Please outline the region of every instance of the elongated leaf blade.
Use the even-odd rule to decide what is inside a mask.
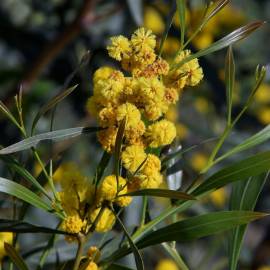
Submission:
[[[229,4],[230,0],[219,0],[214,3],[214,7],[211,10],[207,15],[205,19],[204,20],[204,25],[220,11],[228,4]]]
[[[177,222],[168,226],[164,227],[149,234],[137,243],[138,248],[144,248],[149,246],[171,241],[185,242],[216,234],[224,231],[229,230],[239,225],[246,224],[257,219],[265,217],[267,214],[255,212],[247,211],[224,211],[220,212],[216,212],[185,219],[185,220]]]
[[[266,152],[263,152],[238,162],[219,171],[211,176],[207,179],[195,189],[192,193],[193,196],[197,196],[211,190],[217,189],[227,184],[240,180],[246,179],[251,176],[256,176],[261,174],[266,171],[270,170],[270,151]]]
[[[115,215],[118,221],[118,222],[122,228],[127,238],[131,249],[134,255],[136,264],[138,270],[144,270],[144,265],[142,257],[137,247],[131,238],[129,234],[121,220],[118,216],[119,215]]]
[[[20,270],[29,270],[26,264],[23,259],[14,247],[7,243],[4,243],[4,247],[7,254],[13,262],[18,268]]]
[[[4,160],[6,165],[10,167],[10,169],[14,170],[16,172],[20,175],[26,180],[32,184],[37,190],[41,192],[47,197],[48,197],[48,195],[45,189],[40,184],[32,174],[23,167],[14,159],[10,157],[4,156],[2,156],[3,160]]]
[[[181,45],[185,44],[184,43],[185,31],[185,16],[186,18],[185,13],[186,9],[185,0],[177,0],[177,10],[180,24],[181,38]]]
[[[23,233],[39,233],[54,234],[73,235],[64,231],[53,229],[41,226],[39,226],[26,222],[19,220],[0,219],[0,232],[4,232]]]
[[[19,142],[7,147],[0,150],[0,155],[10,154],[13,153],[29,149],[29,148],[36,147],[40,142],[45,141],[59,141],[66,140],[72,138],[74,138],[83,134],[89,133],[92,132],[96,132],[100,130],[100,128],[96,127],[79,127],[75,128],[72,128],[59,130],[40,134],[38,135],[33,136]]]
[[[31,191],[23,186],[19,184],[4,178],[0,177],[0,192],[2,192],[11,195],[20,199],[38,208],[42,209],[46,211],[52,212],[54,211],[48,203],[44,202],[41,198]]]
[[[225,65],[225,80],[226,84],[227,100],[227,123],[230,124],[231,122],[232,102],[234,85],[235,81],[235,66],[233,54],[232,47],[230,46],[227,52],[226,60]]]
[[[119,196],[147,196],[160,197],[173,199],[184,200],[195,200],[197,199],[193,196],[183,192],[173,190],[159,189],[142,189],[125,194]]]
[[[239,181],[233,184],[233,187],[231,195],[230,209],[233,210],[250,210],[250,211],[254,209],[258,198],[265,183],[267,179],[269,174],[268,173],[255,177],[251,177],[246,181]],[[232,230],[231,236],[228,241],[229,247],[229,265],[231,270],[236,270],[239,257],[242,245],[243,238],[246,230],[247,225],[242,225]]]
[[[238,145],[232,149],[227,152],[219,158],[217,159],[220,160],[221,160],[228,157],[232,155],[249,149],[266,141],[270,139],[270,125],[267,125],[266,127],[256,134],[250,137],[243,142]]]
[[[262,26],[265,22],[261,21],[255,21],[237,29],[231,33],[219,40],[215,42],[211,45],[208,47],[196,53],[192,54],[179,63],[172,66],[173,69],[177,68],[190,61],[195,58],[198,58],[204,56],[222,49],[231,45],[245,38],[257,29]]]
[[[37,123],[41,116],[42,116],[47,112],[57,105],[59,103],[65,98],[69,95],[76,89],[78,85],[75,85],[58,94],[51,99],[48,103],[41,107],[41,108],[36,115],[33,121],[32,127],[31,129],[31,133],[32,135],[35,128]]]
[[[96,172],[94,182],[96,186],[98,185],[104,173],[104,172],[108,165],[110,161],[111,157],[111,155],[107,152],[105,150],[100,161],[96,169]]]

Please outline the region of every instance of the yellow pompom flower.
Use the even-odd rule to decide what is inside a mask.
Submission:
[[[254,97],[257,102],[265,104],[265,103],[269,103],[270,101],[270,85],[263,83],[259,88],[254,96]]]
[[[110,56],[115,59],[119,61],[121,61],[123,58],[128,57],[131,51],[130,43],[128,39],[125,37],[121,35],[117,36],[115,36],[111,38],[111,45],[107,46],[107,48],[109,55]]]
[[[108,79],[115,70],[114,68],[107,66],[103,66],[105,67],[102,67],[98,69],[94,72],[93,78],[93,82],[94,84],[98,82],[100,80]]]
[[[165,29],[165,24],[162,17],[158,11],[154,8],[149,6],[145,8],[144,13],[144,25],[147,29],[151,29],[154,33],[159,34],[163,33]]]
[[[92,261],[88,264],[88,265],[86,269],[87,270],[98,270],[99,269],[96,263]]]
[[[4,247],[4,243],[12,244],[13,238],[13,233],[9,232],[1,232],[0,235],[0,263],[2,259],[6,256],[6,252]]]
[[[131,43],[134,48],[137,52],[142,50],[143,48],[147,48],[154,49],[156,45],[156,38],[152,31],[142,27],[135,31],[131,38]]]
[[[135,172],[144,161],[146,158],[146,154],[143,147],[138,145],[130,145],[132,146],[127,146],[123,152],[122,153],[122,161],[125,168],[131,172]]]
[[[117,195],[125,194],[127,190],[126,185],[126,180],[120,176],[118,178],[118,191],[117,188],[117,180],[116,175],[110,175],[106,177],[105,177],[101,184],[100,188],[99,189],[99,196],[101,200],[115,201],[114,200]]]
[[[95,246],[91,246],[88,250],[87,252],[87,256],[93,261],[98,262],[101,256],[101,253],[99,249],[97,249],[99,248]]]
[[[62,227],[64,231],[71,233],[79,233],[84,225],[84,223],[78,215],[74,215],[70,216],[67,216],[62,224]]]
[[[109,127],[107,126],[112,125],[116,124],[116,112],[114,107],[110,105],[106,107],[105,107],[99,111],[98,116],[99,123],[101,127]]]
[[[126,121],[126,126],[125,126],[128,130],[130,127],[134,127],[137,126],[141,118],[141,116],[140,112],[135,105],[132,104],[128,102],[126,102],[118,107],[116,113],[116,118],[119,122],[123,120],[124,118]]]
[[[141,189],[146,189],[151,188],[149,189],[159,188],[163,181],[163,177],[161,173],[157,171],[153,171],[152,170],[151,175],[141,174],[137,177],[141,180],[139,180],[139,184]]]
[[[143,147],[144,147],[144,143],[142,139],[142,135],[144,134],[145,130],[145,125],[143,121],[141,119],[137,124],[136,126],[133,126],[127,129],[125,129],[125,138],[127,142],[127,144],[134,145],[140,145]]]
[[[95,228],[95,231],[102,233],[111,230],[115,222],[115,217],[113,213],[110,209],[106,208],[105,208],[101,214]],[[92,211],[90,211],[90,220],[92,223],[95,222],[95,221],[99,214],[101,210],[101,207],[97,208]]]
[[[168,259],[164,259],[160,261],[156,267],[155,270],[180,270],[177,266],[175,262],[172,260]]]
[[[114,149],[117,132],[117,128],[113,126],[111,126],[106,129],[98,132],[97,136],[99,141],[101,144],[104,150],[110,153],[113,152]]]
[[[161,103],[159,102],[158,104],[152,103],[145,106],[144,111],[144,115],[148,120],[153,121],[154,121],[161,117],[163,112],[161,106],[159,106],[157,105]]]
[[[170,144],[172,143],[176,136],[176,130],[175,125],[171,122],[167,120],[164,119],[157,122],[149,126],[148,127],[145,134],[146,140],[149,146],[152,147],[158,147]]]
[[[147,157],[146,161],[142,169],[142,173],[146,175],[150,176],[154,173],[152,172],[159,172],[161,169],[161,162],[159,158],[155,155],[151,154],[148,154]]]
[[[209,195],[210,200],[212,201],[214,205],[220,208],[224,207],[227,197],[226,189],[225,188],[221,188],[213,192]]]

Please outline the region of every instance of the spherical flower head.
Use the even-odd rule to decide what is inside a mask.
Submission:
[[[5,255],[6,257],[6,252],[4,246],[4,244],[5,242],[11,245],[12,245],[13,237],[13,233],[9,232],[1,232],[0,235],[0,262],[4,257]]]
[[[122,158],[123,166],[128,170],[133,173],[135,172],[144,161],[146,158],[146,154],[143,147],[138,145],[130,145],[132,146],[127,146],[123,152],[122,153]]]
[[[142,174],[139,175],[140,183],[140,188],[143,189],[150,189],[159,188],[159,187],[163,181],[163,177],[162,174],[157,171],[152,171],[152,173],[150,175]]]
[[[168,86],[165,90],[165,96],[164,96],[167,103],[170,104],[174,104],[178,101],[179,97],[179,93],[178,92],[175,88],[169,87],[168,89]]]
[[[137,126],[141,118],[141,116],[140,112],[135,105],[132,104],[128,102],[126,102],[118,107],[116,113],[116,118],[118,122],[121,122],[124,118],[126,122],[126,129]]]
[[[87,270],[98,270],[99,269],[96,263],[92,261],[88,264],[88,265],[86,269]]]
[[[129,40],[125,37],[121,35],[117,36],[111,37],[111,45],[107,46],[107,48],[109,55],[110,56],[115,59],[119,61],[121,61],[123,58],[128,57],[131,52],[131,48]]]
[[[165,88],[161,81],[158,80],[158,78],[150,78],[152,79],[145,78],[141,78],[138,80],[140,91],[139,89],[139,94],[142,100],[146,103],[157,102],[162,100],[164,96],[165,90]]]
[[[97,100],[95,96],[90,97],[87,101],[86,106],[86,110],[89,114],[90,115],[94,116],[95,118],[98,114],[99,108],[97,107],[99,107],[97,103]]]
[[[153,62],[153,63],[146,66],[138,75],[140,77],[151,78],[156,77],[162,75],[167,75],[169,71],[169,64],[164,59],[160,58],[159,58]]]
[[[149,65],[153,64],[157,57],[154,50],[148,47],[143,47],[141,50],[133,54],[132,61],[133,59],[132,66],[132,74],[137,77],[140,75],[141,70],[148,66]]]
[[[143,121],[141,119],[137,124],[136,126],[133,126],[127,129],[125,129],[125,138],[128,144],[131,145],[140,145],[144,147],[143,141],[142,138],[143,133],[144,135],[145,129],[145,125]]]
[[[117,128],[113,126],[111,126],[107,128],[107,129],[99,131],[97,135],[98,137],[98,139],[102,146],[104,150],[108,152],[108,153],[112,153],[114,149],[115,145],[115,142],[117,134]]]
[[[146,105],[144,109],[144,116],[150,121],[154,121],[160,118],[161,117],[163,112],[161,106],[160,106],[162,102],[160,101],[156,103],[151,103]]]
[[[110,209],[106,208],[105,208],[100,216],[95,228],[95,231],[98,232],[102,233],[111,230],[115,222],[115,217],[113,213]],[[90,213],[90,220],[93,224],[94,223],[101,210],[101,208],[96,208],[98,209],[91,210]]]
[[[96,70],[93,76],[93,82],[94,84],[98,82],[100,80],[108,79],[115,70],[114,68],[107,66],[103,66],[105,67],[102,67]]]
[[[65,162],[60,165],[54,173],[53,176],[53,180],[56,182],[60,182],[65,178],[67,170],[68,171],[76,171],[78,169],[76,164],[73,162]]]
[[[148,127],[145,134],[146,140],[147,141],[149,146],[154,148],[157,147],[164,146],[172,143],[176,136],[176,130],[175,125],[171,122],[167,120],[164,119],[157,122],[149,126]]]
[[[173,260],[168,259],[164,259],[160,261],[156,267],[155,270],[179,270],[178,266],[176,264]]]
[[[95,246],[91,246],[88,250],[87,252],[87,256],[93,261],[98,262],[101,256],[101,253],[99,249],[97,249],[99,248]]]
[[[106,107],[105,107],[99,111],[98,116],[98,120],[101,127],[109,127],[107,126],[112,125],[116,124],[116,115],[115,108],[113,106],[109,105]]]
[[[62,224],[62,226],[63,230],[69,233],[79,233],[84,225],[84,223],[78,215],[74,215],[70,216],[67,216]]]
[[[135,31],[131,38],[131,43],[135,51],[139,51],[143,48],[149,48],[154,49],[156,45],[156,38],[152,31],[141,27]]]
[[[162,34],[164,32],[165,28],[165,24],[163,19],[161,15],[155,8],[148,6],[147,6],[144,11],[144,26],[149,29],[151,29],[154,33],[158,34]]]
[[[155,155],[151,154],[148,154],[147,157],[146,161],[142,169],[142,173],[146,175],[150,176],[155,172],[159,172],[161,169],[161,162],[159,158]]]
[[[117,195],[119,195],[127,193],[126,181],[123,177],[119,176],[118,177],[118,181],[117,179],[116,175],[108,175],[110,176],[105,177],[101,184],[101,185],[99,189],[99,196],[101,200],[103,200],[114,201]],[[118,182],[118,186],[117,187],[117,182]],[[117,189],[118,187],[118,191]]]

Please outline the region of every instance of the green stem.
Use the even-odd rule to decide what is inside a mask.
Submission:
[[[148,200],[147,196],[143,196],[143,201],[141,213],[141,217],[140,221],[141,219],[140,227],[143,227],[145,223],[146,214],[147,208]]]
[[[170,255],[174,260],[175,261],[179,268],[179,269],[184,270],[189,270],[189,269],[178,252],[177,252],[176,248],[171,246],[167,243],[163,243],[162,245],[165,249]]]
[[[76,255],[76,258],[74,263],[73,270],[78,270],[79,268],[82,255],[84,247],[85,241],[85,236],[79,234],[77,240],[78,238],[78,247]]]

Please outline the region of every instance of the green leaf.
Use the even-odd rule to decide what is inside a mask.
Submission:
[[[259,175],[264,172],[270,170],[270,151],[266,152],[260,153],[238,162],[219,171],[211,176],[207,179],[195,189],[192,193],[192,195],[197,196],[206,192],[217,189],[223,186],[236,181],[246,179],[249,177]]]
[[[215,42],[207,48],[203,49],[196,53],[192,54],[179,63],[172,65],[172,69],[180,68],[183,64],[188,62],[195,58],[198,58],[209,54],[222,49],[231,45],[245,38],[257,29],[262,26],[265,22],[261,21],[255,21],[253,22],[248,24],[235,30],[231,33],[219,40]]]
[[[10,157],[3,156],[1,157],[5,162],[5,164],[20,175],[26,180],[32,184],[36,189],[42,193],[48,198],[50,199],[50,198],[46,191],[42,186],[36,179],[36,178],[32,176],[32,174],[19,164],[18,161]]]
[[[35,225],[30,223],[19,220],[0,219],[0,232],[4,232],[23,233],[39,233],[54,234],[73,235],[75,235],[64,231],[63,231]]]
[[[171,241],[185,242],[216,234],[224,231],[229,230],[239,225],[246,224],[257,219],[267,216],[267,214],[263,213],[254,212],[248,211],[221,211],[202,215],[185,219],[157,230],[149,234],[137,243],[138,248],[144,248],[149,246]]]
[[[19,184],[4,178],[0,177],[0,192],[2,192],[16,197],[36,207],[44,210],[50,212],[54,212],[54,211],[48,203],[43,201],[41,198],[31,191],[23,186]]]
[[[36,125],[40,118],[42,116],[47,112],[53,108],[60,102],[69,95],[76,89],[78,85],[75,85],[58,94],[51,99],[48,103],[41,107],[41,108],[36,115],[33,121],[31,131],[31,135],[32,135],[36,126]]]
[[[266,181],[269,175],[270,174],[265,174],[255,177],[251,177],[246,181],[239,181],[234,183],[232,190],[230,204],[230,210],[252,210],[254,209],[259,196]],[[229,245],[229,265],[231,270],[237,270],[237,264],[239,257],[241,249],[243,239],[246,229],[247,225],[242,225],[232,230],[231,236],[228,241]]]
[[[227,54],[225,64],[225,80],[226,84],[227,102],[227,124],[230,125],[231,123],[232,102],[233,100],[233,92],[235,80],[235,65],[234,60],[232,47],[230,45],[227,52]]]
[[[134,255],[137,269],[140,270],[144,270],[144,266],[143,262],[142,257],[137,247],[131,238],[129,234],[121,220],[116,213],[115,216],[117,218],[118,222],[120,225],[123,231],[127,238],[131,249]]]
[[[17,121],[9,110],[1,100],[0,103],[0,111],[8,117],[10,121],[14,124],[19,128],[20,128],[20,126]]]
[[[232,149],[227,152],[216,160],[219,161],[220,161],[234,154],[244,151],[262,143],[270,139],[270,125],[266,126],[266,127],[256,134],[250,137],[243,142],[238,145]]]
[[[7,254],[15,265],[17,266],[19,270],[29,270],[26,264],[23,259],[20,255],[16,250],[14,247],[7,243],[4,243],[4,247]]]
[[[104,173],[104,172],[108,165],[111,158],[111,155],[107,152],[105,150],[100,161],[96,169],[96,171],[94,180],[94,184],[97,186],[99,183]]]
[[[34,147],[36,147],[39,142],[44,141],[60,141],[65,140],[76,137],[80,135],[92,132],[96,132],[100,130],[100,128],[96,127],[79,127],[75,128],[72,128],[59,130],[50,132],[44,133],[30,137],[26,139],[12,145],[0,150],[0,155],[10,154],[13,153],[21,151]]]
[[[139,190],[135,191],[125,194],[119,196],[119,197],[124,196],[146,196],[161,197],[174,199],[185,200],[196,200],[196,198],[191,195],[188,194],[183,192],[173,190],[161,189],[141,189],[143,190]]]
[[[115,173],[118,183],[118,180],[120,168],[121,153],[123,140],[124,139],[124,135],[126,123],[126,119],[124,118],[121,122],[118,129],[116,137],[115,148],[115,154],[114,152],[115,160]],[[118,188],[118,184],[117,182],[117,186]]]
[[[165,30],[162,36],[159,48],[159,52],[158,56],[160,57],[162,53],[164,44],[167,38],[168,34],[169,31],[173,22],[174,15],[176,11],[176,6],[174,0],[170,11],[167,17],[166,25]]]
[[[176,1],[177,3],[177,8],[179,19],[180,24],[181,38],[181,45],[182,47],[184,43],[185,33],[185,13],[186,9],[185,0],[178,0]]]

